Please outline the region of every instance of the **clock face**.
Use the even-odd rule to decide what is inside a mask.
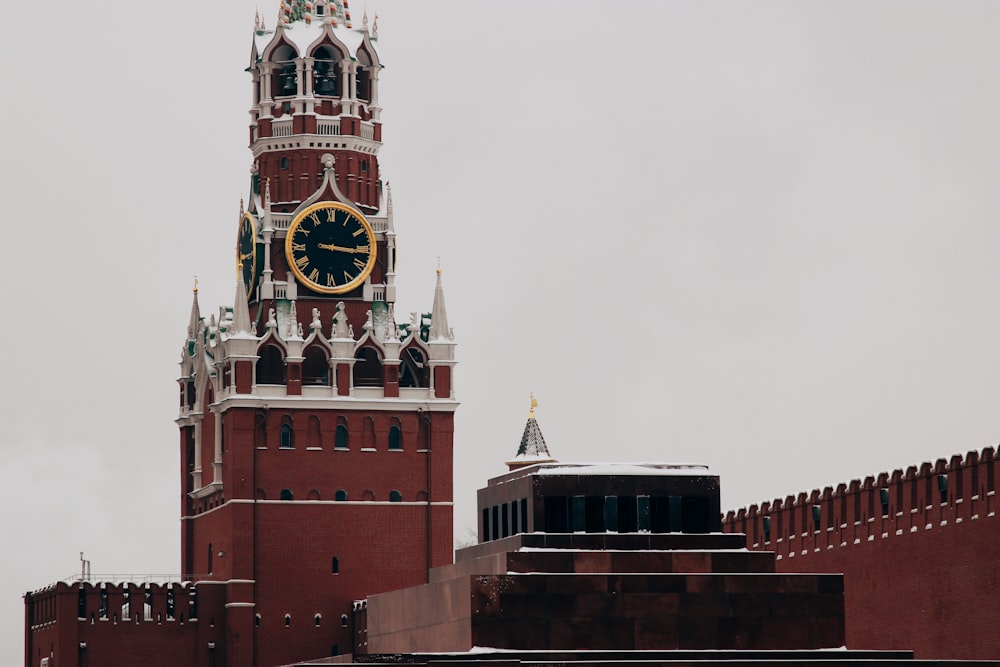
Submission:
[[[325,202],[310,206],[295,217],[290,226],[286,239],[285,252],[289,267],[298,280],[314,291],[327,294],[341,294],[351,291],[363,283],[374,267],[376,256],[376,247],[374,233],[368,221],[358,212],[343,204],[334,202]]]
[[[252,297],[257,275],[257,227],[253,215],[247,211],[240,222],[237,245],[237,265],[248,295]]]

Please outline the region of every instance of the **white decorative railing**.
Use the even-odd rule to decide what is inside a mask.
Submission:
[[[335,120],[322,120],[317,122],[317,134],[321,136],[338,136],[341,134],[340,127],[340,123],[339,118]]]
[[[276,214],[272,214],[272,225],[275,229],[280,230],[286,230],[289,228],[291,220],[291,215],[286,215],[284,216]]]
[[[277,120],[272,122],[272,136],[277,137],[287,137],[292,135],[292,119],[286,120]]]
[[[361,122],[361,138],[369,140],[374,140],[374,125],[369,123]]]
[[[387,223],[387,218],[368,218],[374,232],[383,232],[387,231],[388,224]]]
[[[385,301],[385,296],[386,288],[384,284],[379,285],[372,285],[372,295],[373,301]]]

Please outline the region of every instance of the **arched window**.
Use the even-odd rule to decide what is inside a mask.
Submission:
[[[285,501],[290,501],[294,499],[293,494],[291,490],[286,488],[281,490],[280,495],[280,500]]]
[[[315,489],[311,489],[307,495],[307,499],[311,501],[317,501],[321,500],[321,497],[319,491]]]
[[[281,385],[285,384],[285,366],[281,349],[274,345],[266,345],[259,350],[259,358],[256,364],[256,375],[257,384],[266,384]]]
[[[314,51],[314,92],[318,95],[339,97],[341,93],[340,84],[340,61],[342,57],[337,50],[328,45],[323,45]]]
[[[275,77],[273,83],[272,92],[273,96],[291,96],[297,94],[297,79],[295,58],[297,54],[289,44],[283,44],[274,50],[272,57],[274,64]]]
[[[303,385],[329,386],[330,382],[330,368],[328,359],[324,350],[320,347],[316,345],[312,345],[304,352],[303,371]]]
[[[355,88],[356,98],[360,100],[369,100],[370,94],[370,81],[371,59],[367,52],[362,49],[358,49],[357,56],[358,63],[355,80],[356,85]]]
[[[318,416],[314,415],[311,415],[308,420],[307,439],[307,447],[321,447],[320,422]]]
[[[280,431],[280,448],[294,448],[294,436],[291,424],[287,423],[282,423]]]
[[[341,626],[344,627],[348,627],[348,616],[344,613],[341,617]]]
[[[286,613],[284,617],[285,627],[290,627],[291,625],[291,615]]]
[[[333,557],[331,565],[331,574],[339,574],[339,561],[338,557]]]
[[[260,613],[256,613],[258,614],[255,614],[255,627],[260,627],[262,618]]]
[[[394,503],[402,501],[402,495],[398,490],[392,489],[389,494],[389,501]]]
[[[388,450],[403,450],[402,441],[402,434],[400,426],[394,423],[389,429],[388,444]]]
[[[355,353],[356,362],[353,370],[354,382],[354,386],[359,387],[379,387],[383,386],[383,381],[382,364],[378,351],[373,347],[363,347]]]
[[[321,623],[321,615],[319,614],[315,614],[314,619],[314,623],[315,627],[320,627]]]
[[[343,502],[348,500],[348,495],[345,489],[338,489],[335,494],[335,500]]]
[[[342,423],[338,423],[335,434],[335,442],[334,444],[336,449],[349,449],[349,433],[346,425]]]
[[[419,348],[414,345],[410,345],[401,353],[400,387],[429,387],[429,375],[424,354]]]

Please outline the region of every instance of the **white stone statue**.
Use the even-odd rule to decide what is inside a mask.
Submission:
[[[276,330],[278,325],[276,318],[276,313],[274,308],[269,308],[268,319],[266,328]]]
[[[337,303],[335,313],[333,317],[333,338],[353,338],[353,328],[349,324],[344,302],[342,301]]]
[[[371,331],[374,327],[372,310],[366,310],[366,320],[363,326],[363,330],[367,331]]]
[[[318,308],[312,308],[312,321],[310,327],[311,331],[320,332],[322,327],[320,319],[320,312]]]

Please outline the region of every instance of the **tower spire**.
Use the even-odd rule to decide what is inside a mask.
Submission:
[[[196,337],[201,319],[198,298],[198,278],[194,276],[193,299],[188,328],[188,339],[192,340]]]
[[[237,286],[235,300],[233,308],[233,319],[231,333],[236,335],[241,334],[247,334],[251,333],[251,324],[248,305],[248,297],[245,284],[243,278],[243,262],[239,259],[237,269]]]
[[[445,340],[453,340],[453,335],[449,326],[448,322],[441,276],[440,257],[438,263],[436,285],[432,309],[430,329],[428,341]]]

